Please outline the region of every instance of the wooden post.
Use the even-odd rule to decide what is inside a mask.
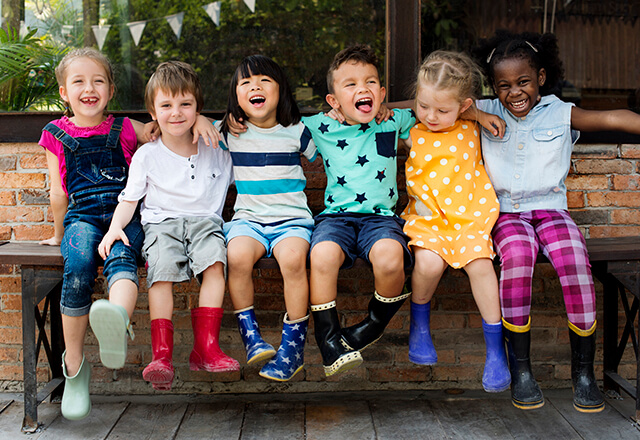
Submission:
[[[421,40],[421,0],[386,0],[386,28],[387,36],[386,43],[385,74],[388,102],[399,101],[412,98],[408,92],[413,81],[421,60],[421,52],[420,48]]]

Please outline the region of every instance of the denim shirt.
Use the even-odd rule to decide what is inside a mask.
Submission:
[[[506,122],[505,136],[501,139],[482,128],[482,148],[485,167],[499,199],[501,212],[522,212],[540,209],[567,209],[567,202],[565,180],[569,172],[572,149],[579,136],[579,132],[571,129],[571,113],[573,104],[564,102],[553,95],[543,96],[539,103],[523,118],[515,118],[497,99],[476,101],[478,108],[486,112],[498,115]]]

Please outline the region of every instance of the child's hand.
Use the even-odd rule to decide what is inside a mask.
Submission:
[[[478,121],[482,126],[488,130],[495,136],[502,138],[504,135],[506,127],[506,122],[499,117],[493,114],[482,112],[478,112]]]
[[[230,134],[236,137],[238,137],[240,133],[246,132],[247,128],[243,123],[243,119],[236,120],[233,115],[227,113],[227,119],[229,131]]]
[[[345,118],[341,110],[339,109],[333,109],[326,113],[325,112],[325,116],[327,116],[341,123],[344,123],[346,119]]]
[[[388,121],[394,114],[393,110],[388,108],[385,104],[382,104],[375,118],[375,119],[378,124],[384,121]]]
[[[111,229],[107,232],[98,246],[98,251],[100,256],[104,259],[109,255],[113,243],[121,239],[125,245],[129,247],[129,242],[128,238],[125,233],[122,229]]]
[[[156,120],[151,122],[144,124],[144,128],[142,136],[142,143],[151,142],[155,141],[159,136],[161,134],[159,126]]]
[[[213,126],[212,121],[208,118],[202,115],[198,115],[192,131],[194,136],[193,141],[194,144],[198,142],[199,137],[202,136],[204,141],[207,146],[211,146],[217,149],[219,142],[223,139],[217,129]]]
[[[43,240],[38,243],[41,245],[58,246],[61,244],[61,240],[54,236],[48,239]]]

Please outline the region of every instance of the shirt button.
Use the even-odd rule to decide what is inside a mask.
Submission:
[[[514,178],[515,177],[517,179],[521,178],[520,177],[520,175],[519,174],[515,174]]]
[[[524,147],[524,145],[523,144],[519,144],[518,147],[518,149],[522,150]]]
[[[515,204],[514,207],[515,209],[519,209],[519,204]]]
[[[191,179],[195,179],[195,176],[193,175],[192,174]]]
[[[191,168],[194,168],[195,167],[192,163],[191,166]]]
[[[548,131],[547,134],[549,136],[550,136],[554,133],[552,131]]]

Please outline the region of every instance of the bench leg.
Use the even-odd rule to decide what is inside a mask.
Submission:
[[[37,364],[36,341],[36,325],[34,309],[37,305],[35,287],[35,277],[33,269],[23,268],[22,273],[22,323],[23,345],[23,376],[24,398],[24,416],[22,426],[22,432],[34,433],[39,429],[37,414]]]

